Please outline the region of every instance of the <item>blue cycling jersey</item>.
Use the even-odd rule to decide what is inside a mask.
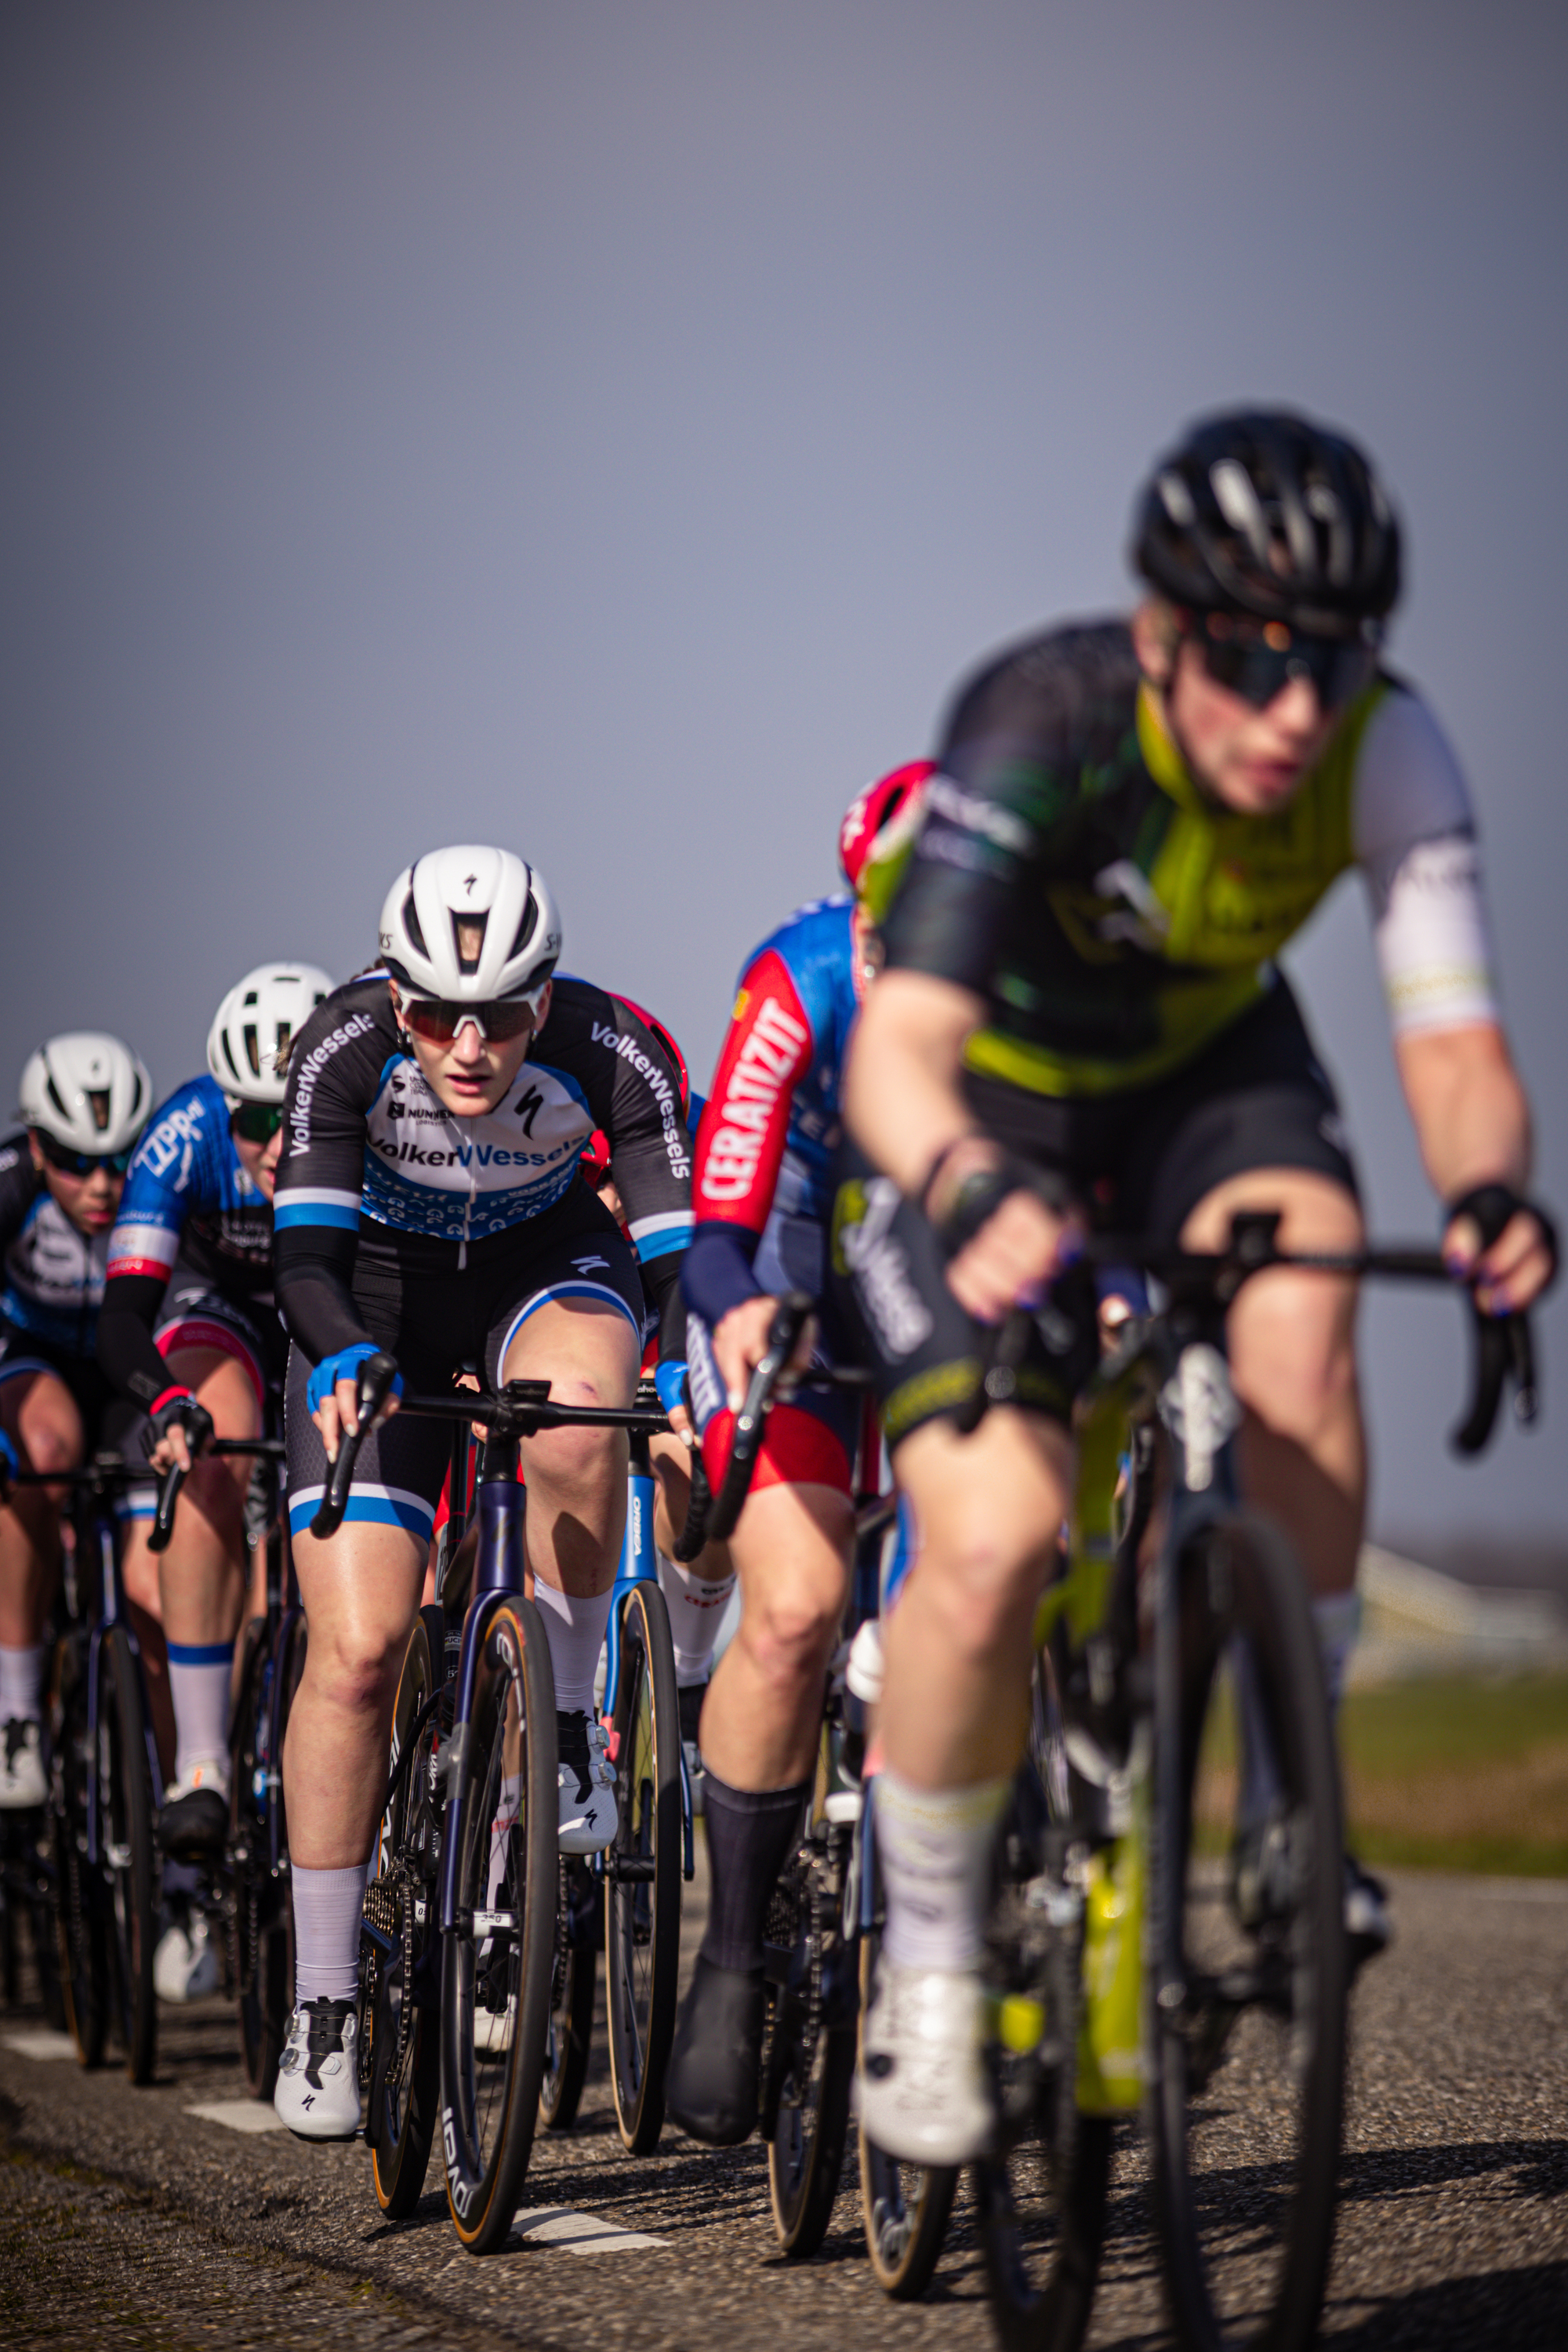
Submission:
[[[271,1301],[272,1208],[239,1160],[230,1130],[227,1104],[217,1082],[204,1075],[177,1090],[154,1114],[132,1162],[109,1252],[108,1276],[140,1276],[167,1281],[177,1262],[237,1304]]]

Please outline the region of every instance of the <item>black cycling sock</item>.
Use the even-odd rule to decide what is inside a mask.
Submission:
[[[711,1885],[709,1918],[700,1950],[711,1965],[734,1970],[761,1968],[763,1928],[773,1887],[798,1837],[812,1782],[763,1792],[740,1791],[721,1781],[710,1769],[705,1775],[704,1811]]]

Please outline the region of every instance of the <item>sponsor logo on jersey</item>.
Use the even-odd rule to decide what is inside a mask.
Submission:
[[[376,1024],[367,1013],[353,1015],[320,1042],[300,1064],[289,1112],[290,1133],[290,1157],[308,1153],[310,1141],[310,1114],[315,1088],[321,1073],[332,1058],[356,1037],[373,1034]]]
[[[754,1181],[764,1139],[774,1115],[782,1089],[793,1085],[794,1074],[811,1034],[804,1023],[771,994],[763,1001],[726,1081],[724,1096],[704,1164],[701,1190],[706,1200],[728,1203],[743,1198]]]
[[[683,1181],[690,1174],[690,1160],[683,1137],[679,1094],[660,1064],[642,1050],[636,1039],[612,1024],[595,1021],[592,1024],[593,1042],[611,1051],[635,1069],[648,1086],[660,1110],[664,1148],[673,1174]]]
[[[137,1156],[140,1165],[160,1180],[179,1161],[180,1165],[172,1190],[183,1191],[189,1180],[195,1150],[201,1139],[205,1121],[205,1106],[198,1097],[186,1105],[177,1107],[160,1118],[143,1140]]]

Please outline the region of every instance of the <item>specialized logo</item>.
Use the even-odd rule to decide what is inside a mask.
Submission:
[[[704,1199],[728,1203],[745,1197],[755,1179],[763,1144],[783,1090],[793,1085],[803,1055],[810,1045],[810,1031],[772,993],[763,999],[728,1076],[712,1139],[705,1156],[701,1185]]]

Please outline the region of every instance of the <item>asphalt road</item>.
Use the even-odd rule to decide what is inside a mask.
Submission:
[[[0,2343],[94,2347],[679,2347],[775,2352],[850,2344],[913,2352],[993,2343],[966,2190],[928,2303],[896,2309],[878,2294],[862,2253],[853,2143],[833,2228],[820,2257],[797,2267],[777,2254],[760,2147],[716,2155],[669,2133],[654,2158],[634,2162],[621,2153],[602,2062],[592,2074],[577,2128],[561,2138],[541,2134],[514,2244],[486,2262],[460,2252],[436,2179],[411,2221],[390,2227],[376,2210],[360,2147],[310,2150],[279,2132],[246,2133],[191,2110],[243,2101],[230,2015],[216,2002],[163,2014],[159,2080],[140,2092],[111,2070],[89,2075],[42,2039],[37,2015],[0,2015]],[[1353,2088],[1325,2339],[1341,2347],[1560,2349],[1568,2340],[1568,1885],[1395,1875],[1399,1943],[1364,1976],[1356,2001]],[[1166,2341],[1141,2183],[1142,2153],[1131,2131],[1117,2150],[1110,2238],[1091,2344],[1149,2348]]]

